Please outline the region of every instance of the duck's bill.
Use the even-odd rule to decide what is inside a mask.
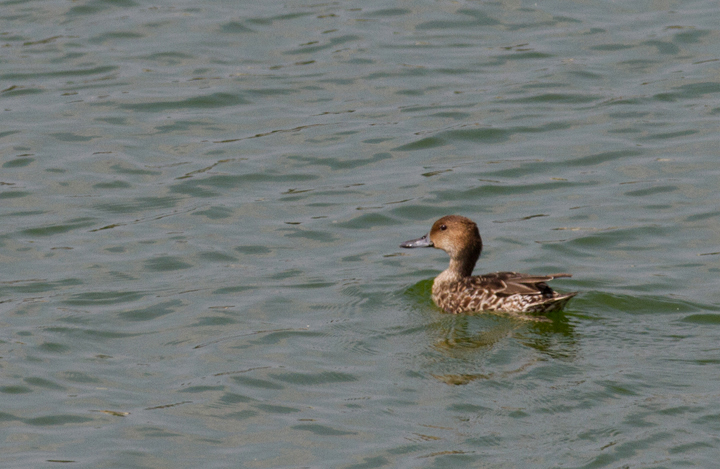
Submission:
[[[429,233],[422,237],[417,239],[404,242],[399,247],[406,248],[432,247],[434,247],[433,243],[429,240]]]

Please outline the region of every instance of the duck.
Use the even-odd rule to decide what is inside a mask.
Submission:
[[[473,276],[472,272],[480,256],[483,245],[477,225],[471,219],[458,215],[449,215],[436,220],[429,233],[420,238],[404,242],[399,246],[405,248],[431,247],[445,251],[450,257],[449,267],[435,278],[432,287],[432,298],[436,305],[446,312],[454,314],[489,311],[512,313],[545,313],[561,311],[578,292],[558,293],[545,283],[556,278],[571,277],[570,273],[561,273],[546,275],[536,275],[511,272],[498,272]]]

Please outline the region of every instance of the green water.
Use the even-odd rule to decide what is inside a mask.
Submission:
[[[631,468],[714,467],[719,449],[720,211],[718,151],[720,104],[720,33],[716,3],[705,0],[681,2],[220,2],[62,1],[3,1],[0,22],[0,425],[0,466],[13,467],[336,467]],[[447,265],[445,254],[434,250],[400,250],[398,243],[424,235],[436,218],[455,212],[478,222],[486,247],[476,271],[571,272],[573,277],[552,282],[558,291],[580,291],[566,311],[541,324],[488,314],[454,316],[441,313],[429,300],[431,279]]]

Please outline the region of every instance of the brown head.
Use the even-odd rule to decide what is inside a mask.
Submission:
[[[457,269],[459,274],[466,276],[470,275],[482,250],[482,241],[476,224],[468,218],[456,215],[448,215],[436,221],[427,235],[421,238],[403,243],[399,247],[409,248],[422,247],[433,247],[443,250],[448,253],[451,259],[451,268]]]

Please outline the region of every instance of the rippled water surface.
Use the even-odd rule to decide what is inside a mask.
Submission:
[[[471,1],[262,2],[102,0],[3,1],[0,22],[0,422],[2,467],[294,467],[515,467],[618,468],[714,467],[720,447],[720,292],[720,211],[718,154],[720,107],[720,25],[716,1],[565,2]],[[429,298],[432,279],[447,264],[446,254],[433,250],[401,251],[399,242],[424,235],[436,218],[454,212],[477,220],[487,248],[476,271],[572,272],[573,278],[553,281],[558,291],[580,291],[567,310],[542,323],[489,314],[452,316],[440,312]]]

